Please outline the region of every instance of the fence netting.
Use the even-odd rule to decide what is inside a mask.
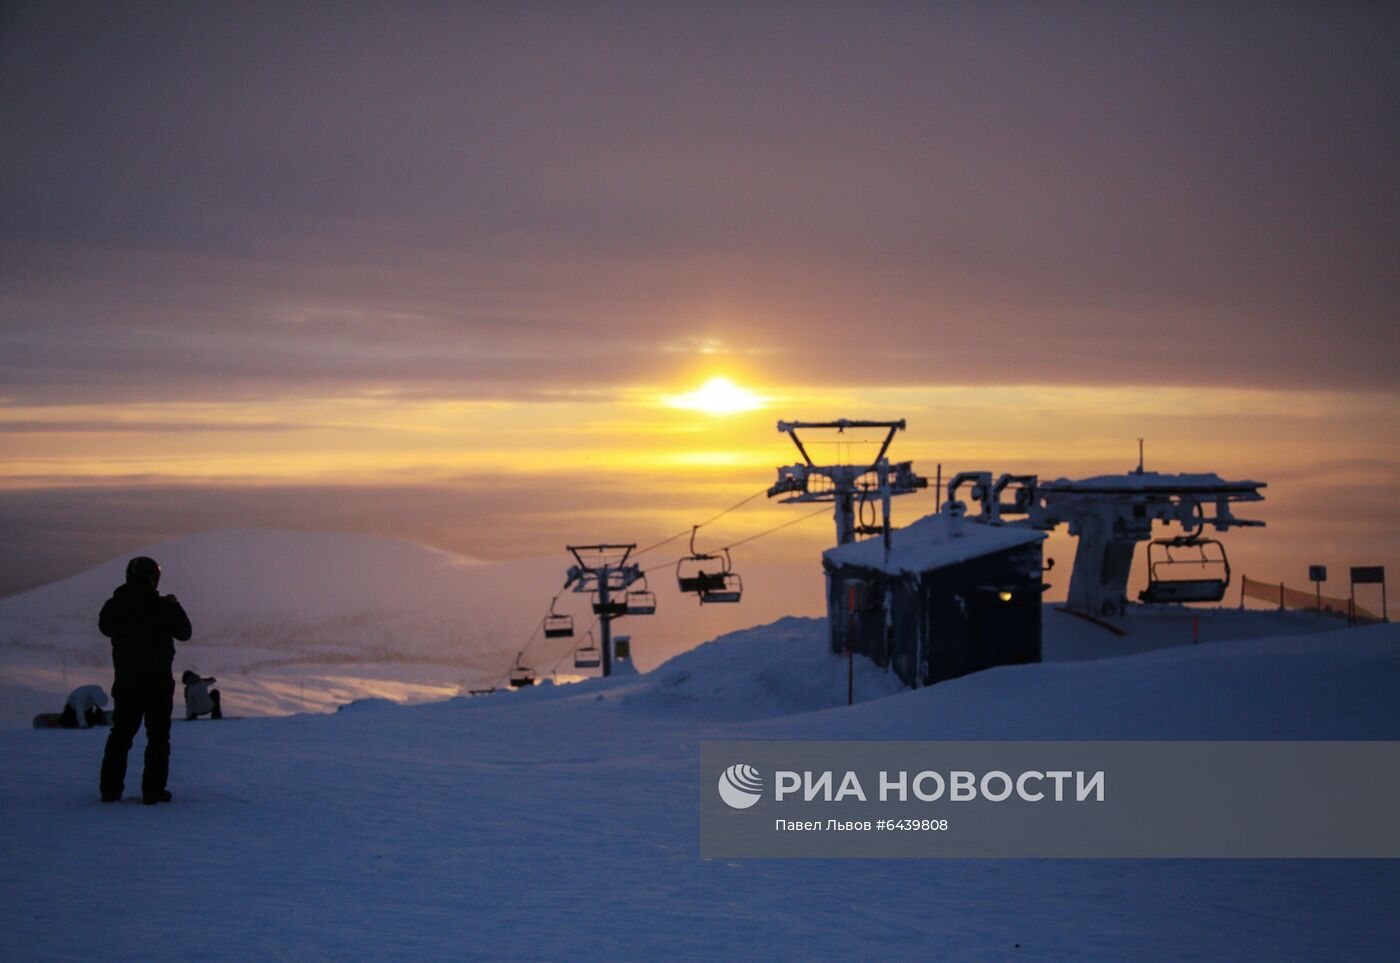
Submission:
[[[1380,615],[1358,605],[1354,607],[1351,598],[1320,595],[1315,591],[1301,590],[1289,587],[1284,584],[1258,581],[1242,575],[1241,580],[1242,599],[1249,598],[1274,604],[1280,608],[1311,611],[1356,623],[1380,623],[1382,619]]]

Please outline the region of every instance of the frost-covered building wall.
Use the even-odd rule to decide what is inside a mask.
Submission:
[[[909,686],[918,687],[998,665],[1041,661],[1042,532],[1023,526],[933,514],[891,534],[888,556],[881,538],[840,546],[824,552],[830,641],[833,652],[844,653],[848,646],[895,672]]]

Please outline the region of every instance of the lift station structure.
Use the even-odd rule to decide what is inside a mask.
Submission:
[[[1251,480],[1228,481],[1215,474],[1165,474],[1145,471],[1140,463],[1137,469],[1124,474],[1040,482],[1035,475],[1002,475],[994,483],[990,471],[964,472],[952,477],[947,486],[948,503],[957,503],[959,491],[966,485],[970,500],[980,505],[982,518],[993,523],[1013,521],[1049,532],[1063,523],[1078,541],[1066,604],[1070,610],[1095,617],[1123,616],[1127,601],[1127,587],[1137,543],[1148,542],[1149,585],[1138,597],[1145,602],[1220,602],[1230,581],[1229,563],[1222,543],[1206,534],[1208,528],[1220,533],[1236,527],[1263,527],[1263,521],[1235,517],[1233,504],[1262,501],[1265,483]],[[1180,534],[1154,539],[1153,525],[1159,522],[1180,527]]]
[[[914,472],[910,461],[891,463],[886,456],[896,433],[905,429],[905,421],[866,421],[840,419],[826,422],[778,421],[777,430],[790,436],[804,461],[777,469],[777,480],[767,491],[768,498],[780,496],[783,503],[833,501],[837,545],[849,544],[862,535],[883,534],[888,548],[892,497],[913,493],[928,486],[928,481]],[[832,431],[843,435],[849,429],[874,429],[886,431],[877,453],[869,462],[816,465],[799,435],[799,430]],[[877,525],[874,517],[867,523],[858,510],[877,499],[882,512]]]
[[[632,587],[640,582],[645,587],[645,576],[638,564],[628,560],[636,547],[635,543],[622,544],[570,545],[566,547],[576,563],[568,569],[564,588],[573,592],[592,594],[592,611],[597,618],[599,627],[598,654],[602,676],[608,676],[612,674],[613,654],[612,620],[629,615],[649,615],[655,612],[655,596],[644,588],[632,592]]]

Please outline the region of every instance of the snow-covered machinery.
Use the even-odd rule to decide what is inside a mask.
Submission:
[[[891,497],[913,493],[928,486],[927,480],[913,471],[911,461],[891,463],[886,456],[895,434],[905,429],[905,421],[863,421],[839,419],[830,422],[778,421],[777,430],[790,436],[803,459],[802,463],[777,468],[777,481],[767,491],[769,499],[781,495],[781,502],[833,502],[838,546],[851,543],[860,535],[889,534]],[[798,434],[799,430],[835,431],[839,435],[855,429],[882,429],[885,433],[873,460],[816,466]],[[872,518],[867,522],[859,510],[870,504]],[[878,499],[882,517],[875,519],[873,504]]]
[[[1122,615],[1126,605],[1127,586],[1137,543],[1153,541],[1153,523],[1181,526],[1182,534],[1157,541],[1148,548],[1149,585],[1139,598],[1149,602],[1219,602],[1230,582],[1230,568],[1223,544],[1205,535],[1208,527],[1220,533],[1235,527],[1261,527],[1263,522],[1234,516],[1233,504],[1262,501],[1265,483],[1251,480],[1229,481],[1215,474],[1166,474],[1144,471],[1141,465],[1135,470],[1119,475],[1041,482],[1033,475],[1002,475],[993,483],[991,472],[963,472],[948,482],[947,501],[955,501],[965,485],[971,501],[981,506],[981,515],[993,523],[1014,519],[1047,532],[1064,523],[1078,542],[1066,605],[1069,609],[1096,617]],[[1193,548],[1196,554],[1189,560],[1184,554]]]

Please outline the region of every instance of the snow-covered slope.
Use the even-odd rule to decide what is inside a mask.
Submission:
[[[916,692],[794,715],[840,695],[841,661],[813,650],[814,624],[796,620],[715,641],[647,675],[409,707],[367,702],[340,714],[176,726],[171,806],[103,805],[95,801],[100,732],[0,731],[0,790],[7,802],[0,837],[0,924],[15,955],[31,958],[199,957],[203,959],[421,957],[712,959],[737,953],[759,958],[1389,959],[1400,942],[1400,866],[1392,861],[711,861],[698,858],[698,742],[705,738],[1400,738],[1393,697],[1400,688],[1400,630],[1393,626],[1312,636],[1218,643],[1096,661],[996,669]],[[117,886],[140,895],[139,911],[111,894]]]
[[[567,555],[486,564],[399,540],[352,534],[322,534],[267,530],[210,531],[138,548],[164,565],[163,590],[177,595],[189,610],[196,631],[192,642],[178,647],[176,668],[217,675],[229,710],[243,716],[327,710],[357,698],[382,697],[402,702],[442,698],[497,682],[536,627],[562,582]],[[73,577],[0,600],[0,725],[25,725],[35,712],[56,709],[72,686],[84,683],[110,684],[109,648],[94,626],[98,608],[122,577],[125,555]],[[632,636],[634,659],[643,670],[724,632],[792,613],[814,613],[821,608],[821,571],[813,566],[749,559],[744,567],[748,585],[743,605],[704,605],[678,593],[664,552],[645,559],[656,571],[650,586],[660,599],[656,616],[627,620],[619,629]],[[526,663],[542,671],[572,669],[566,657],[576,640],[533,640]],[[593,620],[587,595],[565,593],[558,609],[575,617],[581,634]]]
[[[179,648],[176,667],[217,676],[230,712],[245,716],[333,710],[337,705],[369,697],[411,702],[445,698],[496,682],[535,627],[562,576],[561,560],[549,558],[487,564],[403,541],[369,536],[258,530],[207,532],[145,547],[166,568],[161,588],[180,597],[192,615],[196,637]],[[95,612],[122,576],[124,557],[50,585],[0,600],[0,725],[25,725],[36,712],[55,710],[72,687],[82,683],[110,684],[109,648],[95,628]],[[658,616],[624,622],[643,669],[723,632],[812,605],[803,592],[821,583],[819,573],[778,565],[749,567],[749,590],[742,606],[699,606],[679,594],[664,570],[652,583],[661,600]],[[1123,638],[1047,609],[1045,659],[1049,660],[1096,658],[1189,643],[1195,619],[1202,641],[1316,630],[1333,624],[1302,615],[1134,606]],[[779,707],[792,712],[816,689],[833,702],[845,700],[845,675],[795,682],[777,665],[744,683],[791,697]],[[575,642],[535,638],[526,655],[527,663],[544,672],[561,661]],[[858,659],[857,699],[880,691],[888,680]],[[591,622],[586,596],[564,595],[559,607],[576,615],[580,631]],[[821,621],[787,625],[824,652]],[[737,718],[753,718],[763,701],[735,698]],[[692,684],[728,687],[736,674],[728,670]],[[648,697],[677,703],[701,697],[674,689]]]
[[[190,667],[219,676],[228,705],[241,715],[328,708],[358,696],[380,695],[403,700],[444,697],[497,675],[539,617],[540,587],[558,576],[553,560],[487,564],[400,540],[361,535],[252,530],[209,532],[170,540],[142,549],[163,564],[162,591],[177,595],[190,613],[196,636],[178,647],[177,671]],[[94,615],[124,575],[124,557],[52,584],[0,600],[0,681],[12,694],[0,718],[14,725],[31,714],[21,692],[43,693],[47,708],[56,709],[70,684],[111,681],[109,646],[96,630]]]

